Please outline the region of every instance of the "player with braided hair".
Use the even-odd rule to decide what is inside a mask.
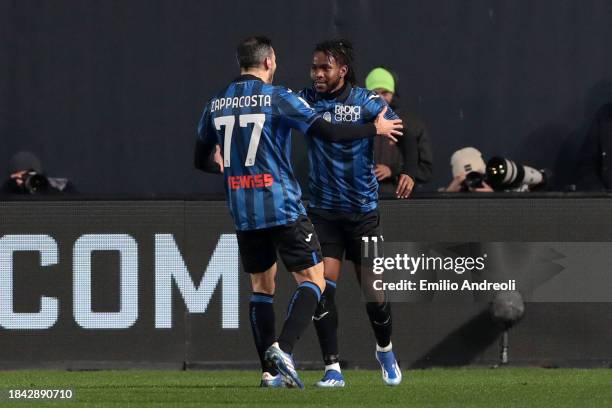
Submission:
[[[326,286],[315,314],[313,318],[325,363],[325,373],[323,379],[316,384],[321,387],[343,387],[345,382],[340,370],[337,333],[338,325],[337,310],[334,299],[343,257],[352,262],[367,300],[366,310],[376,338],[376,357],[382,367],[383,381],[389,385],[398,385],[402,378],[391,344],[392,321],[390,306],[382,293],[368,293],[370,270],[362,261],[361,250],[364,237],[369,237],[368,241],[383,242],[378,209],[378,183],[373,170],[373,137],[347,142],[330,142],[308,135],[308,140],[310,202],[308,212],[317,232],[322,248]],[[363,88],[355,86],[356,78],[353,62],[353,47],[347,40],[330,40],[315,45],[311,70],[313,86],[302,91],[301,96],[325,119],[333,124],[361,124],[375,121],[378,114],[386,110],[385,118],[394,120],[397,116],[380,96]],[[407,184],[397,192],[398,197],[407,198],[413,185]],[[399,138],[400,149],[404,155],[406,143]]]

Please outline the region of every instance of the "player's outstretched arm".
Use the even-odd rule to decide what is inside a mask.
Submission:
[[[325,140],[333,142],[346,142],[378,135],[388,137],[397,142],[397,139],[393,136],[401,136],[403,127],[401,119],[388,119],[384,118],[386,107],[377,117],[374,123],[370,123],[358,125],[348,124],[337,124],[333,125],[321,118],[316,119],[307,132],[308,136],[318,137]]]
[[[334,125],[319,117],[312,124],[308,129],[306,133],[310,136],[315,137],[331,142],[348,142],[354,140],[361,139],[373,136],[376,134],[376,128],[373,123],[369,123],[360,125],[342,124],[338,124]]]

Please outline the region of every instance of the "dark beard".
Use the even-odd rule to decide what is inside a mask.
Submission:
[[[328,85],[326,91],[322,92],[317,91],[316,85],[313,81],[313,87],[316,91],[322,95],[329,95],[333,93],[338,91],[338,90],[343,88],[341,87],[337,89],[336,88],[338,87],[341,80],[340,79],[340,78],[332,84]],[[346,81],[345,83],[343,86],[346,86]]]

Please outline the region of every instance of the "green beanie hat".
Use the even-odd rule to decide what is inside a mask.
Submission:
[[[366,87],[368,90],[383,89],[395,93],[395,81],[392,74],[387,70],[383,68],[379,67],[372,70],[367,76],[365,80]]]

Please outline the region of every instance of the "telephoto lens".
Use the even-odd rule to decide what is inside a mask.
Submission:
[[[494,190],[507,190],[518,189],[522,187],[532,188],[538,186],[543,186],[546,182],[546,176],[544,172],[525,165],[518,164],[511,160],[498,156],[490,159],[487,164],[486,169],[486,173],[487,181]]]

